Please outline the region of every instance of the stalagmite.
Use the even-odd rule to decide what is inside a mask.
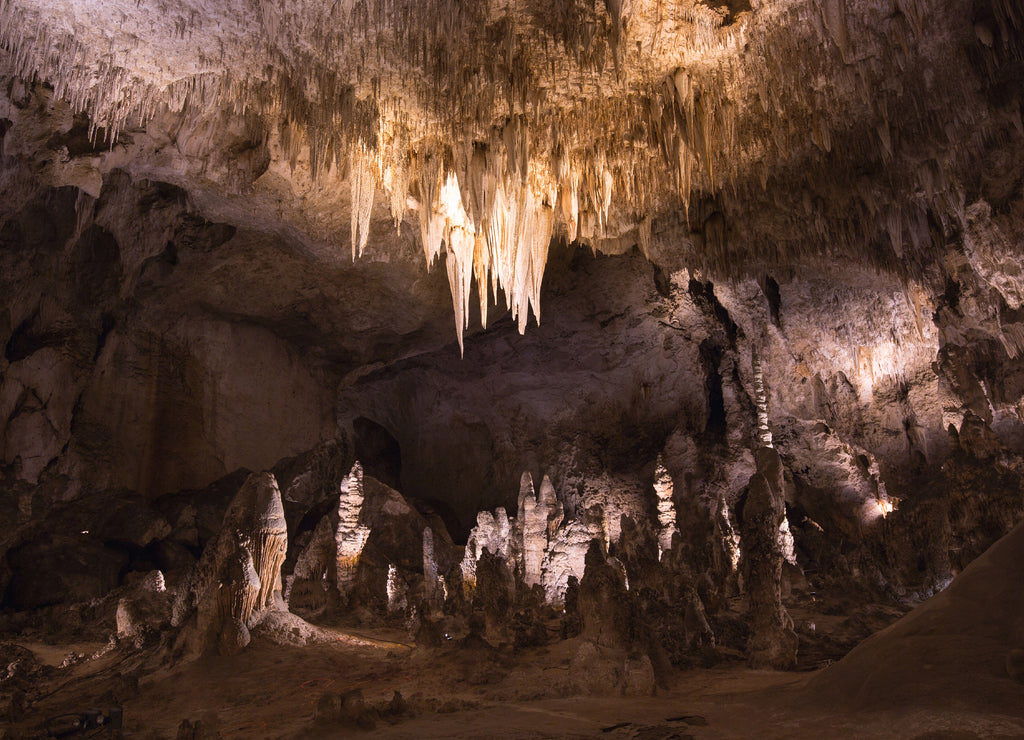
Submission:
[[[287,527],[280,492],[275,480],[272,485],[262,487],[258,490],[256,500],[256,518],[250,539],[250,550],[261,588],[256,603],[257,610],[268,607],[274,603],[275,593],[280,599],[281,589],[281,567],[285,560],[287,549]]]
[[[563,516],[562,504],[557,499],[552,485],[546,474],[542,482],[539,496],[534,495],[532,478],[528,472],[523,473],[519,498],[519,521],[522,531],[523,578],[528,587],[541,582],[545,555],[552,537],[558,529]]]
[[[423,530],[423,558],[424,598],[429,602],[440,600],[445,600],[443,585],[443,577],[438,575],[438,568],[434,552],[434,539],[433,530],[429,527]]]
[[[797,641],[792,622],[781,600],[781,585],[783,554],[779,546],[779,530],[785,515],[783,487],[783,468],[778,452],[771,448],[763,447],[756,450],[757,472],[751,477],[743,516],[741,542],[743,550],[742,563],[751,631],[747,646],[747,658],[751,667],[784,669],[793,667],[796,661]]]
[[[206,547],[186,589],[180,589],[171,624],[183,625],[194,607],[197,616],[194,632],[196,650],[202,654],[218,648],[223,653],[237,652],[249,642],[248,630],[257,614],[278,605],[273,595],[281,589],[280,570],[287,547],[287,533],[280,494],[276,480],[271,473],[255,473],[248,477],[228,507],[219,533]]]
[[[659,560],[665,551],[671,549],[673,537],[679,532],[676,523],[676,512],[673,498],[674,494],[673,480],[664,465],[661,455],[658,455],[655,473],[654,490],[656,495],[659,527],[658,534]]]
[[[227,561],[221,573],[222,586],[217,590],[217,602],[218,620],[220,624],[218,646],[220,652],[227,655],[234,654],[248,645],[250,638],[248,630],[248,623],[257,605],[261,590],[261,583],[250,552],[246,547],[240,546]]]
[[[629,647],[631,632],[631,616],[626,584],[620,564],[608,559],[599,540],[591,540],[585,555],[585,572],[579,586],[578,607],[583,623],[582,636],[585,640],[607,648]]]
[[[362,550],[370,533],[369,527],[360,524],[364,496],[363,485],[363,468],[357,460],[340,486],[341,493],[338,506],[338,521],[334,536],[336,547],[336,558],[337,588],[344,595],[354,578]]]
[[[387,607],[388,614],[400,614],[404,612],[407,606],[407,598],[408,586],[398,573],[397,567],[393,564],[389,564],[386,583]]]
[[[494,644],[505,642],[508,634],[508,627],[515,595],[515,582],[514,577],[505,560],[489,551],[484,551],[477,564],[477,580],[473,598],[474,608],[483,611],[485,619],[485,637]]]
[[[519,520],[521,524],[523,541],[522,549],[524,562],[523,577],[525,583],[530,586],[540,582],[542,561],[547,545],[547,512],[539,506],[534,491],[532,477],[529,472],[523,472],[519,497]]]
[[[477,525],[471,531],[467,540],[464,557],[460,565],[464,589],[468,596],[472,593],[477,581],[476,571],[477,563],[485,551],[508,562],[513,551],[510,540],[511,524],[503,507],[499,507],[494,513],[483,511],[477,513]],[[516,570],[514,559],[509,564],[511,570]]]
[[[592,540],[605,541],[604,522],[603,512],[599,508],[595,507],[584,512],[581,520],[576,519],[563,523],[552,535],[543,561],[541,583],[544,588],[547,600],[551,603],[558,604],[563,601],[571,578],[581,579],[584,575],[586,554]]]
[[[773,447],[772,435],[769,423],[767,395],[761,361],[755,348],[752,353],[754,392],[754,398],[757,417],[756,422],[756,431],[758,442],[761,447]]]

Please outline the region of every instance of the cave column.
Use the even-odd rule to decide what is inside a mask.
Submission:
[[[755,451],[757,471],[751,478],[746,502],[744,506],[741,533],[744,581],[746,586],[750,632],[746,651],[750,667],[784,669],[795,667],[798,640],[781,598],[781,581],[784,555],[779,544],[778,532],[785,516],[785,507],[783,489],[783,469],[780,456],[774,448],[762,447]]]

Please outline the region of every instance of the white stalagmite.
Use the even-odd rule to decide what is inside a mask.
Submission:
[[[477,525],[470,532],[460,568],[462,572],[464,592],[471,596],[476,583],[476,564],[485,550],[508,561],[511,550],[510,543],[511,525],[504,508],[500,507],[494,512],[480,511],[477,515]],[[515,570],[515,562],[509,562],[511,569]]]
[[[434,536],[431,528],[427,527],[423,533],[423,559],[424,595],[429,602],[444,596],[434,552]]]
[[[363,476],[363,468],[357,460],[350,472],[343,480],[340,486],[341,492],[338,508],[338,523],[335,533],[338,589],[344,594],[354,577],[361,553],[370,533],[370,528],[359,524],[364,499]]]
[[[796,567],[797,561],[795,550],[795,540],[788,523],[788,519],[784,517],[780,526],[778,534],[779,547],[785,561]]]
[[[757,439],[761,447],[773,447],[773,442],[769,422],[767,402],[767,395],[762,366],[759,356],[755,348],[752,354],[752,363],[756,413],[757,417]]]
[[[756,412],[757,416],[757,439],[761,447],[773,447],[772,435],[769,425],[767,403],[767,395],[760,358],[755,348],[752,353],[752,362]],[[788,519],[784,517],[781,522],[777,536],[780,549],[786,561],[793,565],[797,564],[795,552],[795,541],[788,524]]]
[[[532,478],[529,472],[523,472],[519,500],[519,521],[522,533],[523,580],[529,586],[541,583],[544,559],[551,539],[561,523],[563,515],[563,506],[557,500],[554,490],[549,478],[545,475],[541,485],[539,496],[535,495]]]
[[[407,605],[407,596],[408,586],[398,573],[397,567],[393,564],[389,564],[386,584],[387,604],[387,609],[389,614],[393,614],[403,612]]]
[[[608,544],[604,511],[598,504],[583,511],[580,519],[564,521],[564,509],[548,476],[544,476],[539,491],[535,492],[532,477],[529,472],[524,472],[521,481],[517,518],[509,520],[502,507],[493,514],[484,510],[477,514],[477,526],[470,531],[461,567],[466,594],[471,595],[475,587],[476,564],[485,549],[504,558],[513,572],[522,574],[523,582],[528,586],[539,584],[543,587],[548,604],[562,604],[570,575],[582,579],[587,549],[592,539],[600,539],[606,548]]]
[[[522,475],[518,505],[518,518],[521,525],[523,541],[522,549],[523,559],[523,578],[525,583],[530,586],[540,581],[541,567],[547,543],[547,524],[546,513],[542,511],[538,512],[538,504],[535,494],[532,475],[525,471]]]
[[[674,487],[672,479],[664,465],[661,455],[659,454],[655,472],[654,489],[657,499],[657,506],[659,526],[658,532],[659,554],[659,560],[664,552],[671,549],[673,536],[678,532],[676,521],[676,513],[673,499]]]
[[[582,518],[564,522],[551,537],[542,568],[542,584],[548,602],[554,604],[563,603],[570,575],[581,580],[584,574],[586,553],[593,539],[601,539],[607,551],[607,541],[605,537],[604,511],[597,505],[583,512]]]

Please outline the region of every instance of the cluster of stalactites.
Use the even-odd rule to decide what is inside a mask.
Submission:
[[[472,286],[475,281],[482,325],[487,327],[488,305],[502,293],[521,334],[525,331],[530,309],[540,321],[540,292],[549,249],[559,221],[569,242],[606,234],[615,183],[606,161],[599,158],[585,165],[566,156],[543,164],[531,158],[529,124],[522,115],[513,118],[487,142],[476,142],[455,153],[427,146],[407,157],[389,156],[379,169],[379,184],[395,202],[397,188],[406,188],[411,180],[416,184],[420,237],[428,267],[443,253],[452,296],[458,342],[463,349],[463,333],[469,326]],[[365,244],[372,194],[367,195],[362,179],[371,168],[353,165],[351,169],[353,202],[353,254]],[[391,214],[400,223],[403,205],[399,202]],[[363,153],[361,162],[370,161]]]

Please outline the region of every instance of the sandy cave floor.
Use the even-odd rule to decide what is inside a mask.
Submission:
[[[413,649],[398,630],[356,630],[329,630],[336,640],[303,646],[281,646],[259,639],[238,656],[214,657],[172,667],[146,667],[147,653],[110,650],[102,643],[53,644],[18,642],[47,665],[58,666],[69,653],[90,656],[48,677],[45,690],[51,694],[36,702],[23,722],[9,726],[3,738],[29,736],[48,716],[117,704],[123,705],[125,738],[175,738],[182,720],[200,721],[206,738],[314,738],[318,737],[467,738],[756,738],[1024,738],[1024,706],[1008,707],[1006,713],[978,712],[939,697],[927,707],[871,712],[835,711],[806,697],[803,690],[815,671],[789,673],[749,670],[738,660],[711,668],[680,671],[665,679],[654,697],[573,696],[568,667],[579,641],[574,638],[512,655],[457,648]],[[359,688],[368,708],[381,710],[371,723],[326,725],[315,720],[318,700],[325,693],[343,693]],[[398,717],[386,710],[398,690],[409,708]]]

